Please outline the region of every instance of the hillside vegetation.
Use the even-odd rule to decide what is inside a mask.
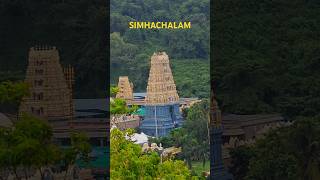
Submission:
[[[274,1],[264,0],[259,1],[253,0],[216,0],[213,9],[215,19],[212,26],[213,34],[218,34],[213,39],[213,69],[211,70],[215,83],[218,99],[223,111],[244,114],[250,114],[268,112],[280,112],[291,118],[299,116],[314,116],[319,115],[320,109],[320,9],[320,2],[313,0],[296,0],[292,1],[286,0],[278,0]]]
[[[13,80],[23,80],[27,66],[28,52],[29,48],[36,45],[47,45],[56,46],[59,50],[61,63],[65,66],[70,64],[75,67],[75,97],[83,98],[105,97],[105,93],[108,82],[108,59],[107,50],[108,38],[106,32],[108,11],[105,1],[97,0],[39,1],[20,1],[2,0],[0,6],[0,81]],[[201,70],[203,62],[207,62],[209,57],[209,0],[197,1],[193,0],[185,1],[180,0],[174,1],[167,0],[153,1],[127,0],[120,1],[112,0],[110,4],[111,14],[110,30],[111,58],[111,83],[116,84],[119,75],[129,75],[134,84],[137,91],[145,91],[150,58],[154,51],[166,51],[171,59],[184,60],[186,69],[189,64]],[[192,30],[129,30],[127,23],[131,21],[192,21]],[[186,86],[194,89],[181,89],[181,95],[200,96],[206,95],[208,91],[205,86],[194,88],[199,84],[192,80],[187,83],[177,84],[178,87]],[[184,75],[179,73],[175,73],[175,79],[180,83]],[[208,71],[200,71],[196,73],[204,75]],[[209,75],[205,81],[209,82]]]
[[[209,93],[209,34],[210,29],[209,22],[210,9],[209,8],[209,0],[199,0],[201,1],[190,0],[186,1],[182,0],[177,0],[173,1],[169,0],[149,1],[127,0],[121,1],[111,0],[111,7],[110,41],[111,49],[111,83],[116,85],[119,75],[127,75],[134,85],[136,92],[146,92],[148,73],[150,66],[150,58],[154,52],[161,51],[165,51],[169,56],[171,62],[171,66],[180,96],[197,97],[208,97]],[[128,21],[191,21],[192,25],[191,29],[172,30],[166,29],[153,30],[145,29],[128,29]]]
[[[105,1],[101,0],[77,0],[35,1],[19,0],[21,1],[3,0],[0,3],[0,81],[11,80],[23,80],[25,76],[25,72],[27,64],[29,48],[36,45],[48,45],[57,47],[60,54],[60,60],[63,65],[72,65],[75,69],[75,96],[81,98],[105,97],[105,93],[107,85],[107,57],[106,53],[107,47],[107,40],[106,27],[108,14]]]

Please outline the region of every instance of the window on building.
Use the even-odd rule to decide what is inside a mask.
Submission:
[[[35,65],[38,66],[40,66],[44,64],[44,62],[40,60],[36,61]]]
[[[33,100],[42,100],[43,98],[43,93],[42,92],[40,93],[33,93]]]
[[[42,86],[43,84],[43,80],[35,80],[34,84],[35,82],[35,86]]]
[[[36,111],[37,115],[40,115],[40,109],[39,109]]]
[[[42,70],[44,69],[36,69],[35,72],[36,75],[42,75],[44,71]]]

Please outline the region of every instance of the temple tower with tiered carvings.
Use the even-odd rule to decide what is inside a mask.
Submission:
[[[211,89],[211,95],[210,116],[209,123],[210,145],[210,180],[233,180],[233,176],[225,169],[223,161],[222,152],[222,146],[223,144],[222,139],[223,129],[222,124],[221,113],[214,95],[213,89]]]
[[[151,66],[149,74],[147,90],[146,103],[150,105],[173,103],[174,103],[179,101],[179,97],[177,93],[176,88],[172,74],[169,62],[169,58],[167,54],[164,52],[160,52],[158,53],[154,53],[152,57],[151,58]]]
[[[128,103],[133,100],[133,84],[129,82],[129,80],[128,76],[121,76],[119,77],[118,86],[119,90],[117,94],[116,93],[116,98],[120,98],[126,100],[127,104]]]
[[[26,77],[25,81],[29,86],[30,96],[24,97],[21,103],[20,108],[20,113],[28,113],[50,121],[61,120],[65,120],[72,119],[74,110],[73,106],[72,95],[73,68],[69,67],[70,68],[63,69],[59,61],[59,55],[58,50],[54,47],[40,46],[42,47],[32,47],[29,52],[28,67],[26,73]]]
[[[151,136],[164,136],[168,134],[171,130],[178,126],[182,124],[182,119],[181,114],[179,110],[179,98],[174,81],[170,66],[169,57],[165,52],[157,52],[152,55],[151,60],[151,65],[149,75],[147,88],[146,103],[145,108],[146,108],[144,120],[142,121],[141,130],[145,133]]]

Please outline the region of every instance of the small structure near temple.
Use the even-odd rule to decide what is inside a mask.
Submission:
[[[153,54],[151,58],[151,66],[149,74],[147,89],[146,101],[145,108],[145,115],[144,119],[141,124],[140,129],[149,136],[153,136],[157,137],[166,135],[173,129],[181,125],[182,121],[182,117],[179,110],[179,98],[174,81],[169,63],[169,59],[168,55],[164,52],[158,52]]]
[[[243,141],[254,140],[260,137],[261,136],[270,129],[280,127],[287,124],[281,114],[264,114],[244,115],[230,114],[226,114],[222,116],[222,122],[224,129],[223,135],[223,139],[224,143],[228,143],[231,138],[240,140],[238,141]]]
[[[73,117],[72,85],[73,79],[73,69],[69,67],[68,69],[64,70],[61,66],[59,60],[59,55],[58,51],[56,47],[42,46],[37,47],[32,47],[29,52],[29,59],[25,82],[29,85],[30,89],[30,97],[24,97],[21,103],[20,107],[19,114],[23,113],[23,112],[31,114],[50,121],[54,121],[64,119],[72,119]]]
[[[264,136],[266,132],[267,132],[273,129],[285,126],[288,126],[292,123],[286,122],[284,118],[279,114],[262,114],[244,115],[230,114],[226,114],[222,116],[222,124],[224,129],[222,138],[223,148],[223,156],[224,162],[226,166],[231,166],[231,157],[229,153],[231,149],[241,146],[245,145],[246,146],[250,146],[254,144],[256,140]]]
[[[158,152],[158,153],[161,157],[161,162],[164,161],[172,159],[178,154],[182,152],[182,148],[180,147],[174,147],[174,146],[166,148],[163,148],[161,143],[160,142],[159,146],[155,143],[151,143],[150,147],[149,144],[147,142],[142,145],[142,150],[144,153],[153,152]]]
[[[124,130],[129,128],[134,129],[139,127],[140,126],[140,122],[141,118],[140,116],[131,114],[132,115],[111,116],[111,124],[114,125],[121,130]]]
[[[128,76],[120,76],[119,79],[118,85],[119,91],[116,95],[116,98],[120,98],[125,100],[128,104],[129,103],[133,100],[133,84],[129,82],[129,80]]]
[[[211,174],[210,179],[217,180],[226,180],[232,179],[232,175],[228,173],[225,167],[231,165],[231,158],[229,152],[232,148],[235,148],[242,145],[251,145],[255,143],[256,139],[263,136],[265,132],[269,131],[270,129],[277,128],[283,126],[290,125],[290,123],[285,122],[283,117],[279,114],[266,114],[244,115],[229,114],[221,115],[217,102],[212,91],[211,105],[210,126],[210,161],[211,165],[210,174]]]

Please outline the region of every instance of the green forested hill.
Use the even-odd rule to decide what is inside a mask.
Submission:
[[[106,1],[98,0],[66,0],[44,1],[31,1],[23,0],[19,1],[3,0],[0,4],[0,81],[7,80],[20,80],[24,79],[29,48],[38,44],[55,46],[59,49],[62,65],[72,64],[76,71],[76,82],[75,93],[76,97],[104,97],[108,81],[107,77],[107,56],[106,52],[107,44],[106,24],[108,12],[106,6]],[[194,0],[185,1],[179,0],[164,0],[156,1],[126,0],[120,1],[112,0],[110,3],[112,12],[110,25],[111,37],[111,71],[112,83],[117,82],[117,75],[129,75],[134,84],[137,91],[145,91],[149,58],[156,51],[165,50],[171,59],[184,60],[188,66],[190,60],[194,66],[200,69],[202,62],[207,61],[209,57],[209,0],[198,1]],[[127,26],[128,20],[192,21],[192,29],[175,31],[168,30],[160,31],[129,31]],[[180,94],[190,94],[196,96],[205,94],[202,86],[195,90],[187,89]],[[187,86],[194,87],[198,84],[189,84]],[[176,74],[177,81],[182,78]],[[177,84],[181,87],[185,84]]]
[[[171,66],[174,71],[173,72],[174,79],[177,86],[177,88],[179,96],[184,97],[198,97],[200,98],[209,97],[210,91],[210,69],[209,64],[210,64],[209,60],[195,59],[187,59],[189,60],[181,59],[171,59]]]
[[[60,55],[60,59],[63,65],[71,64],[75,67],[76,79],[75,95],[82,98],[89,97],[105,97],[105,93],[107,85],[107,59],[106,55],[107,41],[106,29],[107,15],[106,1],[102,0],[58,0],[52,1],[18,0],[0,0],[0,81],[7,80],[19,80],[24,79],[27,62],[29,48],[36,45],[48,45],[55,46],[59,49]]]
[[[210,27],[209,22],[210,11],[209,6],[209,0],[161,0],[157,1],[149,0],[145,1],[137,0],[125,0],[121,1],[111,0],[111,21],[110,28],[111,32],[110,36],[111,50],[111,83],[116,84],[119,75],[128,75],[130,80],[134,83],[135,91],[146,91],[150,57],[155,51],[166,51],[169,56],[174,76],[179,92],[180,96],[191,96],[204,97],[209,95],[209,36]],[[146,30],[128,29],[128,21],[191,21],[193,28],[186,30]]]
[[[212,26],[213,34],[217,34],[213,40],[213,68],[211,71],[216,84],[217,95],[224,112],[244,113],[280,112],[290,117],[303,116],[314,116],[320,114],[320,12],[320,1],[312,0],[277,0],[273,1],[267,0],[217,0],[213,8],[214,16],[214,23]]]
[[[320,113],[320,1],[314,0],[216,0],[213,7],[214,15],[214,24],[212,24],[213,42],[213,78],[215,79],[218,99],[224,112],[230,112],[239,113],[282,112],[289,116],[312,116]],[[76,69],[76,96],[81,97],[102,97],[107,83],[105,49],[105,27],[107,11],[104,7],[104,1],[96,0],[32,1],[21,1],[1,0],[0,8],[0,81],[8,79],[23,79],[27,61],[28,48],[36,44],[56,45],[60,50],[62,64],[72,64]],[[184,69],[190,69],[191,65],[198,75],[205,78],[205,71],[203,62],[207,62],[209,50],[209,0],[178,0],[174,1],[168,0],[155,1],[151,0],[125,0],[121,1],[111,0],[111,10],[111,82],[115,84],[118,75],[128,75],[133,82],[137,91],[145,91],[149,64],[148,60],[154,51],[165,50],[170,56],[174,74],[180,94],[188,96],[205,94],[205,80],[198,80],[189,76],[184,76]],[[193,29],[176,31],[166,30],[156,31],[144,30],[134,31],[127,28],[128,20],[191,20]],[[186,66],[175,66],[175,62]],[[187,81],[181,80],[187,77]]]

